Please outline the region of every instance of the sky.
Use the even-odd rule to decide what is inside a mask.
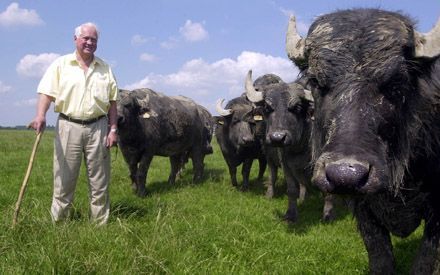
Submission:
[[[285,37],[289,16],[296,15],[299,32],[304,36],[316,16],[337,10],[361,7],[377,8],[402,12],[417,21],[417,31],[428,32],[440,16],[440,0],[415,1],[411,0],[205,0],[157,0],[153,1],[135,0],[124,1],[116,0],[37,0],[15,1],[0,0],[0,61],[0,126],[28,125],[36,114],[37,86],[45,70],[53,60],[62,55],[74,52],[73,34],[75,27],[85,22],[94,22],[99,27],[100,35],[96,54],[111,65],[119,86],[124,89],[149,88],[167,95],[183,95],[193,99],[216,115],[215,102],[221,97],[227,101],[240,95],[244,90],[244,80],[248,71],[252,70],[254,79],[266,73],[275,73],[287,82],[294,81],[298,75],[298,70],[287,57],[285,50]],[[55,125],[56,119],[52,104],[47,114],[47,125]]]

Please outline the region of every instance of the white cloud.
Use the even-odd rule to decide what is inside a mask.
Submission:
[[[33,26],[40,25],[44,24],[44,22],[35,10],[21,9],[18,3],[13,2],[6,8],[7,9],[0,14],[0,26],[8,27],[13,26]]]
[[[4,82],[0,81],[0,94],[6,93],[12,90],[12,87],[3,83]]]
[[[41,77],[49,66],[54,60],[60,56],[59,54],[51,53],[44,53],[39,55],[25,55],[19,62],[16,67],[16,70],[20,75],[30,77]]]
[[[152,62],[156,60],[156,57],[153,55],[146,53],[142,53],[140,56],[140,60],[143,61],[148,62]]]
[[[15,102],[14,101],[14,106],[15,106],[19,107],[36,106],[37,102],[38,99],[36,98],[31,98],[33,99],[28,99]]]
[[[195,42],[204,40],[208,39],[209,36],[207,31],[206,31],[201,23],[192,22],[191,20],[187,20],[184,26],[180,27],[179,31],[185,39],[187,41],[191,42]]]
[[[167,49],[171,49],[176,48],[178,43],[179,43],[179,41],[178,39],[174,37],[169,37],[167,41],[161,42],[160,45],[161,47]]]
[[[124,88],[129,90],[137,88],[150,88],[156,91],[164,93],[168,95],[184,95],[193,99],[197,102],[213,110],[217,99],[221,97],[228,100],[238,96],[244,91],[244,81],[248,70],[252,69],[254,80],[261,75],[269,73],[273,73],[281,77],[284,81],[289,82],[294,80],[298,74],[298,70],[287,58],[276,57],[254,52],[244,51],[235,59],[228,58],[222,59],[212,63],[207,62],[202,59],[194,59],[186,62],[178,72],[165,75],[152,73],[145,76],[142,80],[125,86]]]
[[[131,44],[134,46],[140,46],[150,41],[154,40],[154,38],[148,38],[138,34],[135,34],[131,39]]]

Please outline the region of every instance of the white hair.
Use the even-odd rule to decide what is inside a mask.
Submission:
[[[91,22],[86,22],[88,23],[84,23],[80,25],[75,28],[75,36],[78,37],[82,34],[82,28],[86,26],[91,27],[92,27],[96,30],[97,36],[98,39],[99,35],[99,30],[96,24]]]

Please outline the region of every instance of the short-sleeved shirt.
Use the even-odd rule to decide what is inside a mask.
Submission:
[[[83,120],[95,118],[107,114],[110,106],[110,101],[116,101],[118,94],[117,83],[109,65],[99,58],[95,56],[86,73],[81,67],[76,58],[76,53],[62,56],[56,59],[49,67],[45,73],[38,86],[37,92],[55,98],[55,111],[76,119],[83,119]]]

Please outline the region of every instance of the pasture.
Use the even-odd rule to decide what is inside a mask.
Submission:
[[[53,132],[47,130],[43,135],[21,209],[18,224],[15,228],[11,228],[13,212],[35,138],[34,131],[0,130],[0,207],[1,211],[0,246],[0,274],[219,274],[368,274],[367,254],[356,228],[355,220],[342,202],[337,205],[337,220],[327,224],[320,221],[322,203],[321,194],[315,190],[310,191],[305,201],[299,205],[299,221],[295,224],[288,224],[281,219],[287,207],[287,199],[283,192],[282,175],[277,183],[277,193],[274,199],[264,198],[264,186],[256,181],[257,165],[255,161],[251,174],[250,191],[243,193],[231,186],[226,166],[216,141],[213,141],[214,153],[205,158],[205,177],[201,184],[191,184],[192,168],[189,162],[181,178],[172,186],[167,184],[169,165],[168,158],[155,157],[149,172],[147,184],[148,196],[140,199],[132,193],[127,167],[120,152],[112,148],[111,215],[109,225],[97,228],[88,222],[88,199],[83,166],[78,183],[74,207],[74,218],[66,223],[52,225],[49,212],[52,192],[52,172]],[[420,228],[407,239],[393,238],[398,274],[407,274],[422,233]]]

